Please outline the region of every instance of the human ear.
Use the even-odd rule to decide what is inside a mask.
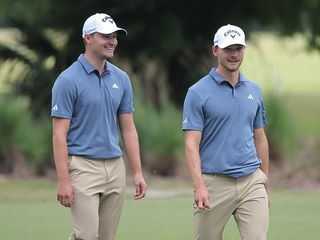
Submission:
[[[212,46],[212,54],[215,56],[217,56],[217,52],[218,48],[217,46]]]

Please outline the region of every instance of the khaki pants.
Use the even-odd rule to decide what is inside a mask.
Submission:
[[[71,211],[74,229],[69,239],[74,240],[114,240],[122,209],[124,197],[126,180],[125,177],[125,166],[122,158],[110,159],[92,160],[83,158],[81,157],[73,156],[68,158],[69,172],[75,196],[75,200],[71,207]]]
[[[216,174],[211,175],[207,174],[202,175],[209,192],[210,209],[195,209],[194,215],[195,219],[195,228],[194,239],[199,240],[221,240],[224,228],[231,215],[233,215],[238,227],[242,240],[266,240],[269,222],[269,214],[267,192],[266,194],[265,186],[267,179],[266,175],[258,168],[253,174],[236,179],[222,175]]]

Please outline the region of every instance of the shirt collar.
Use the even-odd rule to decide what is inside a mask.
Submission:
[[[78,58],[78,60],[83,67],[84,67],[87,72],[87,73],[91,73],[95,71],[96,71],[95,67],[88,61],[84,55],[85,54],[81,54]],[[105,61],[105,67],[106,65],[104,72],[110,71],[111,70],[110,65],[106,59]]]
[[[224,83],[222,82],[226,82],[228,81],[224,79],[223,76],[220,75],[216,70],[216,68],[212,68],[209,74],[210,74],[213,79],[219,84]],[[241,84],[248,80],[240,71],[239,80],[238,84]]]

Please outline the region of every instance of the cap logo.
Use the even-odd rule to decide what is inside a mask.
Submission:
[[[225,38],[226,37],[230,34],[231,37],[234,38],[237,36],[235,35],[241,36],[241,34],[236,30],[228,30],[228,31],[224,33]]]
[[[108,21],[113,24],[114,22],[114,21],[110,16],[106,16],[101,20],[104,22]]]

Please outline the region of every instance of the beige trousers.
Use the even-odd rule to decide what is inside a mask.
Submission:
[[[126,181],[125,166],[122,158],[110,159],[93,160],[82,158],[83,157],[71,156],[68,160],[70,178],[71,178],[73,190],[75,195],[75,200],[71,208],[72,219],[74,228],[69,240],[114,240],[120,217],[124,199]]]
[[[216,174],[211,175],[207,174],[202,175],[209,192],[210,209],[205,210],[196,208],[194,214],[195,225],[194,240],[221,240],[224,228],[229,218],[233,215],[238,227],[242,240],[266,240],[269,222],[269,218],[268,199],[265,187],[267,179],[266,175],[258,168],[255,172],[247,176],[236,179],[222,175]]]

